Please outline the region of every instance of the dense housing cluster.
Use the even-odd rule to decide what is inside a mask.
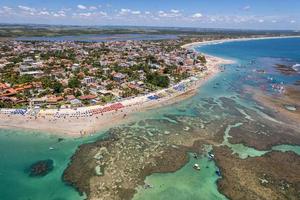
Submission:
[[[36,41],[1,41],[0,46],[0,107],[12,108],[29,107],[60,108],[65,107],[77,107],[85,105],[101,105],[110,102],[115,102],[125,98],[148,94],[151,92],[174,85],[184,79],[188,78],[194,73],[206,70],[205,63],[206,61],[204,56],[198,54],[194,51],[184,49],[180,47],[182,40],[176,40],[148,41],[120,41],[93,43],[81,42],[58,42]]]

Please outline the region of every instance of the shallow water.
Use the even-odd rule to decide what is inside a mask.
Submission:
[[[188,163],[181,169],[174,173],[156,173],[146,178],[145,183],[150,184],[153,188],[144,189],[143,187],[138,188],[138,193],[134,196],[133,200],[150,200],[154,199],[161,200],[169,199],[176,200],[188,199],[193,200],[193,199],[212,200],[212,199],[219,200],[224,200],[228,198],[217,192],[217,188],[215,183],[219,177],[217,176],[215,172],[217,169],[213,161],[209,161],[207,157],[203,157],[200,159],[194,159],[190,154],[190,159]],[[200,168],[200,172],[192,168],[194,164],[199,164]]]
[[[277,145],[279,146],[275,146],[271,149],[283,152],[291,151],[299,155],[300,155],[300,146],[294,145],[295,146],[291,145]]]
[[[275,119],[248,97],[243,90],[244,85],[259,87],[267,93],[276,92],[269,85],[282,82],[291,83],[300,76],[284,76],[273,69],[273,63],[300,63],[300,38],[297,39],[281,39],[226,43],[215,45],[204,46],[197,49],[206,53],[236,59],[238,63],[226,66],[226,70],[207,82],[194,97],[178,103],[142,113],[136,115],[137,120],[152,119],[139,124],[128,125],[129,129],[134,134],[141,134],[136,128],[144,129],[153,135],[165,133],[171,134],[176,131],[178,127],[182,129],[180,122],[184,121],[185,126],[199,126],[205,128],[209,124],[228,119],[234,122],[228,124],[232,126],[255,121],[258,115],[271,122],[276,123]],[[25,199],[40,200],[71,200],[82,199],[74,189],[64,184],[61,180],[62,174],[68,163],[70,158],[80,144],[95,140],[95,138],[79,139],[66,139],[58,143],[56,136],[50,136],[46,134],[30,133],[20,131],[0,130],[0,174],[1,182],[0,186],[1,200],[21,200]],[[198,160],[191,159],[189,163],[177,172],[164,174],[155,174],[147,177],[146,181],[155,187],[148,190],[140,189],[134,199],[206,199],[225,199],[218,191],[215,183],[218,178],[215,174],[215,164],[204,157]],[[34,178],[28,176],[24,170],[35,161],[49,159],[54,160],[54,170],[44,177]],[[242,158],[262,155],[267,152],[258,151],[240,144],[231,144],[227,141],[231,127],[225,135],[225,144]],[[300,152],[299,146],[280,145],[272,148],[275,150]],[[200,172],[193,170],[192,165],[199,161],[201,168]],[[269,73],[256,73],[256,69],[264,69]],[[268,76],[273,76],[273,81],[268,80]],[[49,147],[54,147],[54,150],[49,150]]]
[[[238,62],[234,64],[226,66],[226,71],[220,74],[203,86],[200,90],[199,94],[175,106],[162,109],[153,114],[160,116],[167,112],[175,115],[196,116],[207,114],[210,119],[225,119],[229,116],[235,116],[229,113],[226,113],[210,111],[211,104],[206,103],[205,99],[213,99],[212,101],[222,108],[225,105],[219,102],[219,98],[226,97],[235,101],[235,108],[244,118],[235,117],[236,123],[228,125],[224,132],[224,140],[223,144],[231,148],[233,154],[237,154],[242,159],[253,157],[261,156],[270,151],[260,151],[242,144],[230,144],[228,141],[231,129],[243,125],[242,121],[256,121],[256,117],[248,113],[247,108],[266,120],[275,123],[282,123],[265,112],[264,108],[259,106],[248,98],[243,92],[243,86],[247,85],[259,87],[269,93],[278,92],[272,90],[270,85],[276,83],[292,83],[299,78],[299,76],[293,77],[284,76],[273,69],[274,64],[278,64],[296,63],[300,61],[300,38],[294,39],[284,39],[252,41],[227,43],[203,46],[195,49],[209,54],[237,60]],[[211,172],[199,174],[199,178],[192,182],[195,179],[194,172],[191,168],[194,162],[190,161],[187,165],[175,173],[161,174],[154,174],[148,177],[145,182],[158,187],[146,190],[140,187],[134,199],[142,200],[153,199],[221,199],[226,198],[216,190],[216,177],[212,176],[208,176]],[[284,145],[274,146],[272,150],[283,151],[293,151],[299,155],[300,146]],[[254,70],[265,69],[268,74],[258,74]],[[206,166],[206,161],[203,157],[200,162]],[[176,109],[180,107],[184,112],[180,114]],[[272,82],[268,80],[268,75],[273,77]],[[216,88],[216,83],[220,83]],[[194,112],[199,108],[199,112]],[[197,187],[201,185],[201,189]]]
[[[69,161],[70,156],[74,153],[78,145],[89,141],[91,139],[69,139],[67,138],[60,142],[58,142],[58,137],[49,135],[42,133],[23,132],[11,130],[0,130],[0,176],[1,181],[0,188],[2,200],[26,200],[31,199],[36,200],[40,199],[63,200],[76,200],[82,199],[76,191],[62,182],[61,176]],[[43,177],[30,177],[26,170],[29,166],[37,161],[51,159],[54,161],[54,169],[50,173]],[[48,148],[53,146],[54,150]]]

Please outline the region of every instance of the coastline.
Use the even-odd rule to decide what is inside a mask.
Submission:
[[[103,113],[97,115],[74,118],[66,117],[56,118],[50,115],[50,113],[57,113],[57,109],[50,109],[44,110],[39,113],[38,117],[30,116],[0,114],[0,128],[9,129],[9,128],[18,129],[24,129],[34,131],[40,131],[58,135],[62,135],[74,137],[87,136],[102,130],[134,120],[134,113],[139,112],[143,112],[155,108],[172,104],[190,97],[196,93],[196,90],[209,80],[220,72],[219,67],[220,65],[233,63],[233,61],[224,59],[217,57],[206,55],[207,59],[207,64],[208,70],[195,80],[190,83],[189,84],[185,91],[181,92],[168,93],[168,95],[156,100],[147,100],[146,97],[152,94],[118,102],[125,105],[123,108]],[[167,88],[153,93],[153,95],[163,93],[172,88]],[[94,108],[95,106],[83,107],[77,109],[83,111]]]
[[[207,68],[209,69],[200,75],[198,74],[182,81],[186,88],[184,91],[172,91],[171,93],[167,92],[175,87],[173,86],[142,96],[135,97],[131,99],[122,100],[116,104],[121,103],[125,106],[102,113],[90,114],[90,110],[94,110],[102,108],[108,105],[115,106],[112,104],[108,104],[104,106],[91,106],[78,108],[76,112],[85,113],[85,116],[80,115],[79,117],[75,114],[73,109],[52,109],[41,110],[37,116],[25,115],[27,116],[6,114],[0,112],[0,128],[7,129],[11,128],[25,130],[46,132],[51,134],[68,136],[73,137],[79,137],[92,135],[97,132],[110,128],[114,126],[123,124],[134,120],[134,114],[138,112],[144,112],[151,109],[172,104],[190,97],[194,95],[201,86],[220,72],[219,66],[221,65],[234,63],[235,61],[205,54],[207,61]],[[225,40],[219,40],[190,43],[182,46],[182,48],[189,49],[193,49],[193,47],[217,42],[236,41],[242,39],[227,39]],[[160,98],[152,101],[146,98],[151,95],[164,95]],[[61,114],[57,117],[57,113],[61,112],[61,110],[68,114]],[[74,115],[73,118],[69,116]],[[74,114],[69,114],[69,112]]]
[[[217,40],[205,41],[199,42],[195,42],[183,45],[182,48],[193,49],[197,46],[198,47],[203,45],[218,44],[229,42],[237,42],[244,41],[259,40],[276,39],[294,38],[300,38],[300,36],[274,36],[276,37],[271,36],[269,37],[262,37],[244,38],[227,39]]]

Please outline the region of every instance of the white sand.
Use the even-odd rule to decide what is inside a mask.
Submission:
[[[65,117],[58,118],[48,114],[57,113],[57,109],[48,109],[44,111],[41,111],[38,117],[14,115],[10,115],[0,114],[0,127],[5,128],[10,128],[30,130],[38,131],[69,136],[79,136],[88,135],[100,130],[106,129],[129,121],[134,120],[135,114],[133,113],[140,112],[174,103],[189,97],[195,94],[197,89],[220,71],[219,66],[223,64],[231,64],[233,61],[207,55],[206,56],[208,70],[202,74],[201,78],[189,85],[188,89],[183,92],[175,92],[157,100],[153,100],[149,101],[147,98],[148,95],[127,100],[121,102],[125,107],[117,111],[113,111],[91,116],[81,117]],[[85,112],[94,108],[98,108],[100,106],[93,106],[89,107],[82,107],[77,109],[77,111]],[[60,112],[66,113],[75,111],[70,109],[66,110],[61,109]],[[166,89],[153,93],[156,94],[166,91]],[[183,46],[185,48],[190,48],[191,44]]]

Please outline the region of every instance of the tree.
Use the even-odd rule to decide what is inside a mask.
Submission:
[[[108,90],[112,90],[114,86],[112,83],[108,83],[110,84],[106,85],[106,89]]]
[[[122,93],[122,97],[125,98],[135,95],[139,94],[139,91],[136,89],[125,88]]]
[[[43,87],[44,88],[51,88],[52,84],[52,79],[51,81],[50,77],[43,77],[41,80]]]
[[[200,61],[202,65],[204,65],[208,62],[207,61],[204,55],[200,55],[197,57],[199,61]]]
[[[74,94],[76,98],[77,97],[78,97],[82,95],[82,92],[80,90],[76,90]]]
[[[161,75],[156,72],[154,73],[148,73],[146,76],[147,81],[146,79],[146,81],[151,84],[159,87],[168,87],[170,83],[169,77],[167,76]]]
[[[78,88],[80,86],[80,82],[77,77],[73,77],[69,79],[68,83],[68,87],[73,88]]]
[[[21,76],[20,77],[18,81],[18,83],[22,84],[25,83],[29,83],[33,81],[34,79],[35,78],[31,75],[26,74]]]
[[[53,83],[52,89],[53,89],[55,93],[59,93],[63,92],[63,86],[60,82],[56,81]]]

